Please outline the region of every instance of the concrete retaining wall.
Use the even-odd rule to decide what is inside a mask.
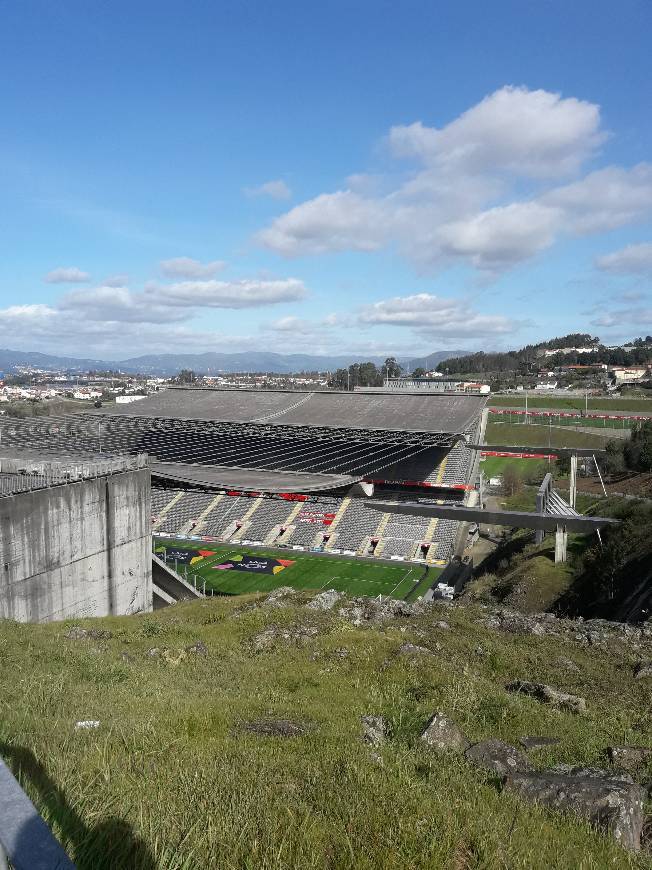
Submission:
[[[33,622],[44,622],[75,617],[119,615],[152,610],[150,471],[146,468],[0,498],[0,617]]]

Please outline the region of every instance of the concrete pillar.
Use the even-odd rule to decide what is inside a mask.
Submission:
[[[556,529],[555,540],[555,562],[557,563],[566,562],[567,550],[567,531],[565,526],[558,524]]]
[[[572,454],[570,461],[570,473],[569,496],[569,503],[571,508],[575,509],[576,503],[577,475],[577,454]]]

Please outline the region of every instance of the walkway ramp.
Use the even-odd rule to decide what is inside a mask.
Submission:
[[[155,609],[186,600],[191,600],[204,597],[201,592],[188,583],[153,552],[152,557],[152,573],[153,605]]]

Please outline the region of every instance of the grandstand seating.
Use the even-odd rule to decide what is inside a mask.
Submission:
[[[339,514],[326,549],[348,550],[362,554],[370,554],[372,538],[379,538],[374,554],[381,558],[400,557],[407,560],[423,558],[420,544],[429,543],[428,560],[447,561],[452,555],[459,524],[452,520],[432,520],[407,515],[383,514],[367,506],[365,499],[352,497],[336,492],[311,493],[308,501],[298,502],[275,498],[224,494],[216,500],[217,491],[188,490],[163,488],[155,485],[152,490],[152,506],[156,530],[174,534],[194,533],[231,540],[236,535],[242,539],[270,544],[278,540],[288,546],[318,546],[329,533],[331,524],[323,522]],[[459,485],[467,481],[473,455],[464,442],[459,441],[449,451],[435,447],[389,466],[382,476],[386,480],[421,480],[445,486]],[[426,503],[450,503],[449,499],[435,499],[416,496],[417,500]],[[391,498],[416,498],[406,493],[394,492]],[[249,514],[240,534],[235,525]]]
[[[294,504],[281,500],[265,499],[255,510],[250,520],[250,524],[245,531],[243,537],[253,541],[264,542],[268,535],[273,531],[274,527],[279,525],[283,526],[287,521]]]
[[[353,550],[357,551],[368,537],[373,536],[383,516],[378,512],[368,507],[363,500],[352,499],[337,527],[334,546],[339,549]]]

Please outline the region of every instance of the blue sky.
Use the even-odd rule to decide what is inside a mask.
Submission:
[[[305,2],[128,2],[2,0],[0,17],[0,346],[117,359],[148,352],[260,349],[293,352],[415,355],[445,348],[498,349],[580,329],[612,343],[652,330],[652,117],[651,4],[646,0],[439,2],[364,0]]]

